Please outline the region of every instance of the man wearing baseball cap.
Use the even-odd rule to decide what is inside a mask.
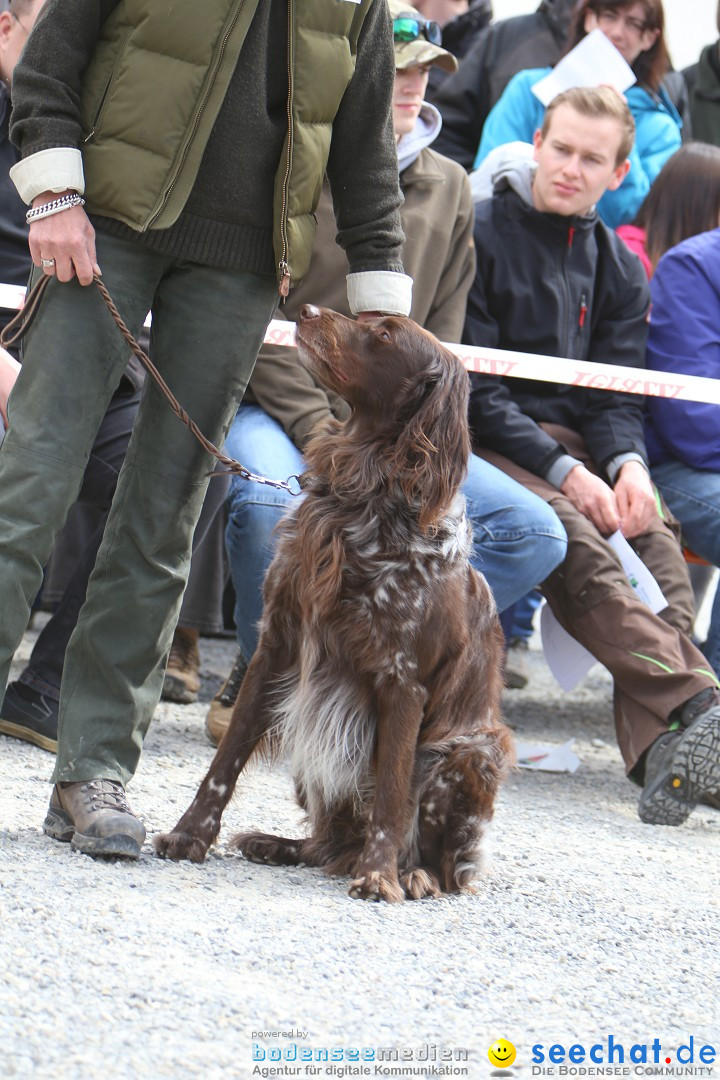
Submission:
[[[442,33],[439,23],[425,18],[408,2],[401,0],[390,0],[389,6],[393,21],[396,70],[403,70],[414,65],[432,64],[449,73],[456,71],[459,63],[453,55],[441,47]]]
[[[406,238],[402,262],[414,281],[411,317],[442,340],[458,342],[463,324],[467,294],[474,276],[473,211],[468,178],[462,167],[430,149],[442,123],[437,109],[423,100],[431,65],[451,71],[458,65],[454,57],[439,46],[439,27],[421,16],[406,0],[391,0],[396,69],[393,99],[393,121],[404,202],[400,213]],[[551,508],[474,455],[463,490],[475,535],[473,562],[489,580],[500,610],[507,607],[523,594],[523,589],[565,557],[565,532]],[[302,450],[314,429],[332,415],[344,420],[349,406],[317,384],[301,366],[295,349],[264,345],[244,401],[228,436],[227,449],[254,469],[265,469],[265,475],[299,474],[304,466]],[[229,677],[211,705],[205,724],[210,739],[216,744],[226,730],[244,674],[257,642],[257,625],[262,609],[261,583],[273,551],[272,530],[290,499],[282,492],[233,480],[228,502],[227,548],[236,595],[237,657]],[[310,270],[278,314],[292,322],[304,303],[315,303],[350,314],[340,283],[346,271],[346,257],[335,241],[336,228],[327,184],[317,210],[318,228]]]

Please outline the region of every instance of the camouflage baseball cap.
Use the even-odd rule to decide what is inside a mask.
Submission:
[[[449,52],[440,47],[433,39],[442,40],[438,24],[427,20],[413,7],[409,0],[389,0],[389,9],[393,19],[395,58],[396,70],[402,70],[416,65],[433,64],[449,72],[454,72],[458,66],[456,58]]]

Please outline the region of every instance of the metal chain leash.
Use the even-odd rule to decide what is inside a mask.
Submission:
[[[103,281],[98,275],[94,275],[93,280],[123,338],[144,369],[160,389],[174,413],[188,428],[204,449],[226,467],[227,471],[246,480],[285,491],[294,496],[302,494],[302,483],[299,475],[293,474],[284,481],[273,480],[251,472],[237,460],[222,453],[202,432],[173,394],[163,377],[149,356],[144,352],[123,321]],[[24,336],[37,313],[38,307],[51,278],[44,274],[28,294],[24,306],[6,326],[0,336],[0,344],[6,347],[15,344]],[[214,473],[210,475],[225,475],[222,473]]]

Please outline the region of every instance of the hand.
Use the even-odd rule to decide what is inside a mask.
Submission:
[[[7,411],[7,401],[20,369],[20,364],[5,350],[0,347],[0,413],[1,414],[6,430],[8,426]]]
[[[622,466],[617,476],[614,489],[620,521],[620,528],[624,536],[629,539],[645,533],[658,513],[653,486],[647,471],[639,461],[629,461]]]
[[[82,206],[75,206],[52,215],[33,221],[30,226],[29,239],[30,250],[34,265],[50,276],[55,275],[59,281],[68,282],[76,275],[81,285],[91,284],[94,274],[101,274],[97,261],[95,245],[95,231]],[[56,193],[45,192],[33,201],[33,208],[59,197]],[[54,265],[42,267],[42,260],[55,259]]]
[[[383,313],[379,311],[366,311],[360,312],[356,315],[356,320],[360,322],[369,321],[382,318],[384,317]]]
[[[568,473],[560,488],[578,510],[595,525],[601,535],[606,537],[617,531],[620,526],[620,521],[616,496],[612,489],[599,477],[592,473],[582,465],[577,465]]]

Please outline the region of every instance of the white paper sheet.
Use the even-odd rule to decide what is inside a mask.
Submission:
[[[551,72],[532,87],[532,92],[546,107],[557,94],[573,87],[608,85],[612,86],[622,93],[637,81],[634,73],[621,54],[600,29],[596,28],[584,37],[577,45],[558,62]]]
[[[541,637],[545,659],[552,674],[564,691],[571,691],[597,662],[595,657],[578,642],[561,626],[546,602],[541,609],[540,620]]]
[[[574,773],[580,764],[580,760],[572,749],[575,740],[571,739],[561,745],[532,744],[516,740],[516,751],[518,767],[538,771],[561,772]]]
[[[617,531],[609,537],[608,541],[615,550],[619,558],[628,579],[635,590],[638,598],[648,605],[655,614],[666,608],[668,604],[656,580],[643,562],[629,544],[621,532]]]

